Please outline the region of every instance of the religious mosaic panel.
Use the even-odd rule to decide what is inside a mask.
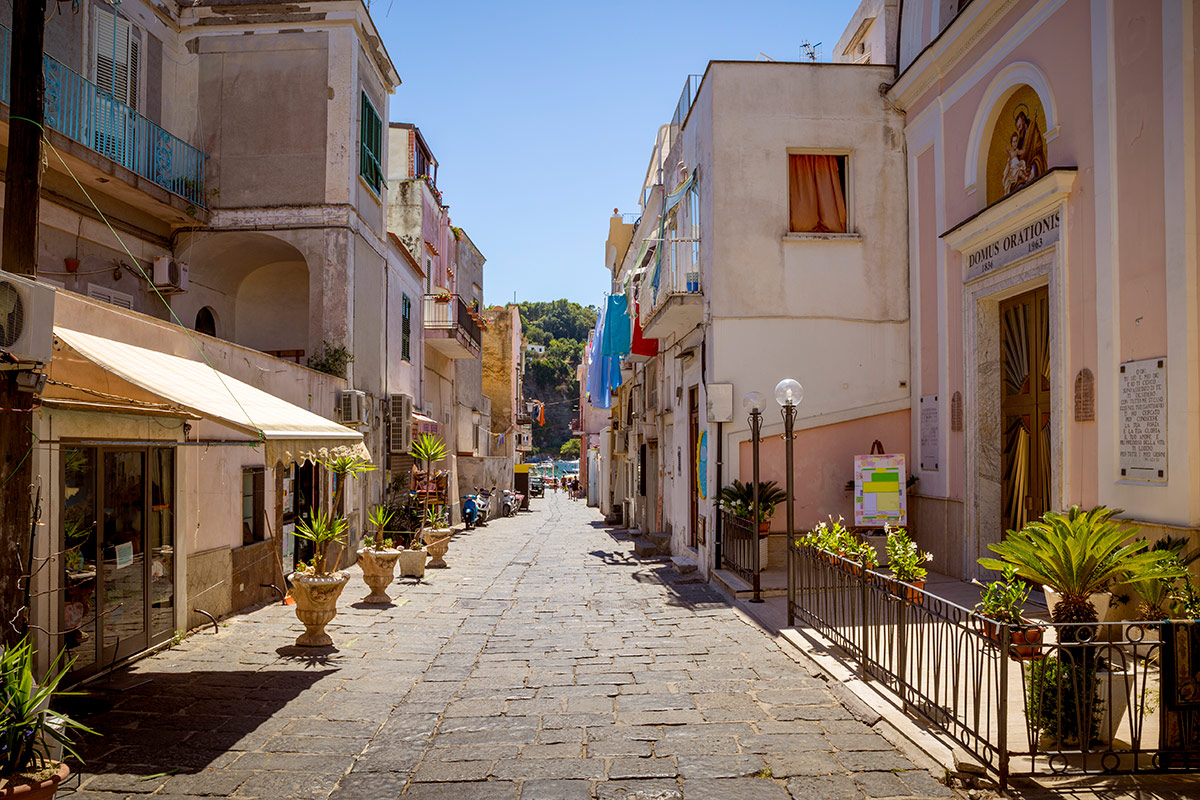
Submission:
[[[1047,151],[1044,137],[1046,130],[1045,114],[1039,97],[1031,87],[1023,84],[1012,93],[1002,107],[993,131],[987,159],[987,203],[990,205],[1034,181],[1047,171]]]

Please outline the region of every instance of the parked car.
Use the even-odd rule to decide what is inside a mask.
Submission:
[[[543,477],[539,475],[533,475],[530,479],[529,489],[530,497],[544,497],[545,485]]]

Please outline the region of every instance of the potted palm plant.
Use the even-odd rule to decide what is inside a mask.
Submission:
[[[431,559],[428,566],[437,567],[445,567],[444,555],[447,551],[452,530],[448,527],[439,527],[445,518],[440,504],[432,504],[433,482],[432,464],[446,458],[448,451],[442,439],[434,434],[423,433],[414,441],[411,452],[415,460],[424,463],[428,486],[423,487],[420,533],[428,549]]]
[[[754,520],[754,483],[735,480],[731,484],[721,489],[717,497],[720,507],[738,518]],[[778,487],[775,481],[760,481],[759,485],[759,535],[769,534],[770,523],[777,506],[786,500],[786,493]]]
[[[345,545],[348,526],[345,519],[318,509],[297,523],[294,535],[312,542],[314,551],[311,565],[291,575],[297,618],[305,625],[306,631],[295,640],[298,646],[327,646],[332,644],[332,639],[325,631],[325,627],[336,615],[337,600],[349,579],[349,574],[343,571],[328,571],[328,548],[334,544]]]
[[[58,687],[70,668],[70,661],[64,662],[61,653],[54,660],[48,672],[40,682],[34,679],[34,649],[27,639],[5,648],[0,657],[0,798],[21,798],[25,800],[47,800],[54,797],[58,787],[70,773],[69,766],[54,755],[55,749],[77,759],[78,755],[72,747],[72,735],[76,732],[95,733],[84,725],[59,712],[51,711],[49,706],[57,698],[76,693],[60,691]]]
[[[395,566],[403,551],[395,548],[393,540],[385,537],[385,531],[394,518],[394,512],[381,505],[377,505],[368,513],[368,521],[374,530],[374,535],[366,540],[357,553],[364,580],[371,591],[363,601],[369,603],[389,603],[391,598],[387,594],[385,589],[393,582]]]
[[[887,531],[886,551],[888,558],[888,565],[896,581],[901,582],[901,586],[893,586],[893,593],[905,597],[911,602],[919,605],[922,601],[922,592],[926,584],[927,570],[925,564],[933,560],[932,553],[921,551],[904,528],[893,529],[889,527]]]

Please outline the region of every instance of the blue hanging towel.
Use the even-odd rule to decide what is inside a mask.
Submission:
[[[631,343],[631,321],[628,315],[628,306],[626,296],[622,294],[613,294],[608,299],[605,311],[603,338],[601,354],[611,356],[624,356],[629,354]]]

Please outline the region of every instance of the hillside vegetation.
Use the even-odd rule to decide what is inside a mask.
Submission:
[[[541,345],[547,348],[544,354],[529,352],[525,371],[525,396],[545,403],[546,426],[534,425],[534,447],[539,455],[560,456],[561,447],[571,439],[570,420],[578,416],[577,404],[579,389],[576,373],[589,333],[596,325],[597,309],[562,299],[549,302],[522,302],[519,307],[525,340],[528,344]]]

